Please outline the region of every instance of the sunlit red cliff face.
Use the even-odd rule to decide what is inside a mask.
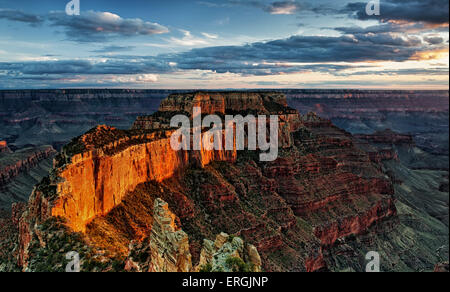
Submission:
[[[201,260],[202,245],[204,238],[213,239],[222,232],[236,236],[255,246],[261,256],[262,268],[266,271],[310,271],[327,270],[325,251],[341,238],[366,232],[375,224],[396,215],[391,181],[383,172],[380,163],[358,147],[358,143],[351,135],[313,114],[303,116],[288,107],[284,95],[276,93],[191,93],[186,95],[174,94],[163,101],[159,112],[152,116],[138,118],[132,130],[126,131],[100,125],[67,145],[55,160],[53,171],[34,191],[19,225],[20,232],[19,265],[29,268],[37,249],[46,247],[46,239],[40,226],[57,217],[73,232],[81,232],[91,246],[111,252],[115,256],[128,257],[130,242],[141,242],[152,234],[153,204],[157,198],[163,199],[179,220],[181,229],[188,234],[193,267]],[[265,163],[259,161],[257,153],[249,151],[174,151],[170,146],[170,137],[173,131],[168,125],[171,116],[177,113],[189,113],[192,106],[200,106],[204,114],[229,113],[275,114],[280,116],[280,155],[276,161]]]
[[[171,148],[170,141],[171,130],[160,133],[139,135],[127,137],[111,143],[105,146],[75,155],[70,158],[71,163],[63,168],[59,174],[61,182],[57,184],[57,192],[58,196],[51,211],[51,215],[66,218],[70,227],[75,231],[85,231],[86,225],[94,218],[100,215],[105,215],[121,202],[125,196],[136,188],[139,184],[151,181],[161,182],[178,174],[187,168],[190,163],[195,163],[203,167],[213,161],[223,161],[234,162],[236,158],[236,151],[210,151],[204,150],[197,152],[175,151]],[[115,128],[97,127],[91,135],[101,136],[101,132],[115,132]],[[83,136],[82,140],[85,144],[88,136]],[[91,148],[87,141],[86,148]]]

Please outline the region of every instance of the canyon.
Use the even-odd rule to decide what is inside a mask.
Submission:
[[[23,202],[27,201],[34,185],[38,183],[48,172],[52,167],[52,162],[53,158],[56,154],[56,151],[50,146],[45,146],[23,148],[14,152],[13,152],[7,148],[8,151],[0,152],[0,209],[10,210],[12,203],[19,202]]]
[[[226,269],[225,261],[232,253],[246,265],[248,260],[265,271],[283,271],[364,270],[364,252],[372,245],[384,256],[390,253],[396,256],[401,250],[402,233],[413,232],[406,240],[427,243],[408,260],[394,256],[385,260],[384,270],[414,270],[416,261],[420,261],[420,268],[431,270],[442,261],[434,252],[441,247],[444,260],[448,252],[448,224],[448,195],[442,187],[448,180],[448,169],[442,159],[446,154],[441,145],[420,153],[416,135],[399,133],[383,129],[354,135],[335,126],[333,121],[312,113],[302,115],[290,106],[297,97],[286,97],[282,92],[202,92],[172,93],[162,103],[155,114],[144,113],[129,125],[130,130],[121,130],[112,126],[96,126],[64,146],[55,158],[52,171],[34,188],[26,210],[16,207],[16,219],[3,221],[10,231],[16,230],[16,269],[34,271],[64,264],[63,254],[56,253],[56,248],[79,251],[85,258],[85,270],[131,269],[156,271],[179,258],[190,258],[187,265],[198,270],[204,265],[217,270]],[[177,113],[189,114],[193,105],[200,105],[203,111],[210,114],[276,114],[280,116],[279,158],[272,162],[260,162],[257,153],[249,151],[173,151],[170,146],[170,136],[174,131],[167,123]],[[156,242],[164,242],[174,236],[155,231],[162,228],[175,233],[183,229],[181,240],[169,244],[174,248],[169,259],[158,256]],[[227,253],[213,242],[220,234],[229,234],[231,246],[244,246],[247,252]],[[422,205],[425,198],[419,195],[425,182],[432,186],[433,202]],[[88,100],[90,93],[82,92],[78,95],[59,93],[66,98]],[[167,228],[156,222],[162,222],[156,214],[164,214],[172,218]],[[225,254],[221,264],[210,262],[213,253]],[[148,260],[136,261],[139,255],[153,254],[150,259],[159,259],[155,265]],[[356,97],[350,94],[346,98],[364,100],[369,92]],[[335,101],[338,96],[319,93],[321,97]],[[164,206],[165,212],[155,211],[156,206]],[[422,157],[424,162],[419,162],[413,157]],[[13,148],[22,146],[13,141]],[[38,99],[53,99],[53,95]],[[440,169],[429,169],[438,164]]]

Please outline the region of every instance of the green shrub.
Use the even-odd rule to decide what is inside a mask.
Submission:
[[[250,266],[251,265],[246,264],[241,258],[235,257],[229,257],[228,259],[227,257],[226,263],[227,267],[233,272],[251,272],[252,270]]]
[[[199,272],[204,273],[208,273],[212,272],[212,266],[209,262],[208,264],[206,264],[202,266],[201,267]]]

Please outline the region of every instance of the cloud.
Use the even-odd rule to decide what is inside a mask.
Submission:
[[[152,74],[142,74],[140,75],[134,75],[128,76],[130,75],[118,76],[113,75],[111,76],[103,76],[99,81],[99,83],[103,83],[105,82],[113,84],[122,84],[120,83],[126,84],[153,83],[154,83],[158,81],[158,75]]]
[[[0,9],[0,19],[5,19],[10,21],[21,22],[26,23],[32,26],[36,26],[43,23],[43,18],[40,16],[23,12],[23,11],[11,9]]]
[[[207,33],[203,32],[202,35],[207,38],[212,39],[218,39],[218,35],[214,34]]]
[[[390,33],[374,27],[362,28],[353,27],[339,30],[353,33],[339,36],[308,36],[296,35],[288,38],[262,42],[258,42],[237,46],[216,46],[197,48],[179,53],[162,54],[155,56],[142,56],[114,54],[98,56],[99,60],[58,60],[0,63],[0,72],[13,77],[48,76],[63,75],[68,77],[79,74],[84,75],[127,75],[164,74],[195,71],[215,72],[219,74],[230,73],[245,76],[260,76],[317,72],[335,75],[344,74],[347,70],[364,68],[361,62],[384,62],[388,61],[399,62],[411,60],[429,60],[438,59],[448,53],[448,44],[444,42],[438,37],[432,34],[422,38],[413,35]],[[183,37],[178,39],[172,38],[171,41],[188,46],[202,45],[210,39],[194,37],[189,31],[182,31]],[[125,51],[128,47],[114,46],[108,46],[97,51]],[[377,29],[382,32],[374,33]]]
[[[421,61],[426,60],[435,60],[443,58],[446,56],[448,58],[449,51],[448,47],[444,48],[438,48],[421,51],[415,53],[411,58],[411,60]]]
[[[248,7],[257,8],[274,15],[290,15],[295,14],[300,11],[301,6],[299,1],[294,0],[278,1],[272,2],[268,4],[264,1],[252,0],[253,1],[245,0],[226,0],[219,3],[208,1],[198,1],[197,4],[203,5],[208,7],[227,8],[225,7],[241,6]]]
[[[216,38],[217,38],[217,36],[208,34],[206,33],[202,33],[202,35],[206,38],[201,38],[193,36],[190,31],[185,30],[181,30],[179,31],[183,34],[182,38],[171,37],[169,40],[170,43],[179,46],[189,47],[204,46],[210,44],[209,40]]]
[[[406,36],[404,35],[400,36],[395,34],[387,33],[377,34],[371,33],[366,34],[358,34],[354,35],[358,42],[363,42],[372,43],[381,46],[389,46],[402,48],[409,47],[417,47],[421,45],[423,41],[419,37],[415,36]]]
[[[74,40],[80,42],[89,42],[106,41],[112,38],[138,36],[145,36],[168,33],[169,29],[157,23],[147,22],[137,18],[135,19],[125,19],[115,14],[108,12],[101,12],[87,11],[78,16],[68,16],[64,13],[60,12],[49,13],[48,19],[53,26],[60,27],[64,29],[67,36],[70,40]]]
[[[265,42],[260,42],[239,46],[228,46],[201,48],[178,54],[177,59],[178,66],[184,69],[192,68],[223,71],[231,69],[238,64],[250,64],[277,63],[309,63],[387,61],[404,61],[409,59],[419,51],[424,50],[421,40],[416,37],[400,37],[389,34],[372,34],[362,35],[346,35],[337,37],[321,36],[293,36],[289,38]]]
[[[430,68],[426,69],[414,68],[403,69],[391,70],[377,70],[379,71],[372,70],[362,71],[350,73],[339,73],[335,75],[339,76],[362,76],[366,75],[387,76],[416,75],[439,76],[444,76],[449,74],[449,68],[443,67],[437,67],[435,68]]]
[[[39,87],[48,87],[50,83],[53,85],[76,86],[91,86],[95,87],[99,86],[106,87],[115,87],[125,85],[125,86],[134,85],[143,85],[158,82],[159,78],[158,75],[152,74],[130,75],[90,75],[88,76],[79,74],[81,75],[61,76],[10,76],[6,79],[0,74],[0,81],[4,80],[8,82],[4,88],[11,87],[10,84],[25,84],[21,82],[36,82]]]
[[[72,75],[76,74],[91,75],[109,74],[118,75],[148,74],[167,73],[173,71],[173,67],[164,60],[160,60],[155,57],[145,57],[141,58],[124,56],[126,57],[121,57],[111,58],[105,61],[73,60],[43,61],[17,62],[0,62],[0,72],[6,72],[7,75],[12,76],[37,75]]]
[[[381,2],[381,16],[371,16],[367,15],[366,10],[367,1],[365,2],[360,2],[348,3],[344,11],[351,13],[351,15],[360,20],[377,19],[384,21],[393,21],[422,22],[436,25],[443,24],[448,24],[449,20],[449,0],[385,0]]]
[[[272,3],[263,9],[266,11],[270,13],[270,14],[279,15],[289,15],[297,13],[300,9],[300,5],[297,2],[293,1],[279,1],[281,2],[276,2]]]
[[[444,39],[440,36],[430,35],[424,37],[424,41],[425,41],[431,45],[439,45],[443,43],[444,43]]]
[[[82,73],[89,72],[93,67],[91,62],[84,60],[65,60],[63,61],[38,61],[15,63],[0,63],[0,71],[6,71],[10,75],[24,75],[22,74],[31,75],[59,74],[78,74]]]
[[[422,23],[407,23],[385,22],[387,23],[382,23],[375,25],[366,27],[352,26],[344,27],[340,27],[330,28],[345,34],[367,34],[374,33],[372,34],[385,33],[402,33],[400,34],[416,33],[425,31],[430,30],[430,27]]]
[[[113,45],[109,46],[106,46],[100,49],[94,50],[90,51],[92,52],[99,53],[110,53],[119,52],[130,51],[134,49],[136,47],[132,46],[122,46]]]
[[[78,16],[69,16],[62,12],[52,12],[46,15],[42,16],[11,9],[0,9],[0,19],[4,19],[12,21],[27,23],[33,26],[37,26],[47,21],[54,27],[62,27],[68,39],[80,42],[102,42],[107,41],[113,38],[139,36],[146,36],[169,33],[169,29],[157,23],[148,22],[138,18],[128,19],[123,18],[116,14],[108,12],[103,12],[87,11]]]

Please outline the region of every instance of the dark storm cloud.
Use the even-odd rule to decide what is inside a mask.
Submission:
[[[11,21],[21,22],[29,24],[33,26],[39,25],[43,22],[43,18],[40,16],[23,12],[24,11],[9,9],[0,9],[0,19],[5,19]]]
[[[59,12],[49,14],[48,19],[53,26],[62,27],[69,39],[81,42],[92,42],[108,40],[109,38],[122,37],[127,37],[143,35],[148,35],[163,34],[169,32],[168,28],[156,23],[146,22],[140,19],[125,19],[115,14],[107,12],[100,12],[88,11],[79,16],[67,16],[65,13]]]
[[[381,10],[380,12],[380,16],[369,16],[366,12],[366,6],[369,1],[361,2],[349,3],[346,7],[344,11],[351,13],[355,17],[361,20],[376,19],[380,19],[386,21],[392,20],[414,22],[423,22],[431,24],[448,24],[449,20],[449,0],[383,0],[380,5]]]

